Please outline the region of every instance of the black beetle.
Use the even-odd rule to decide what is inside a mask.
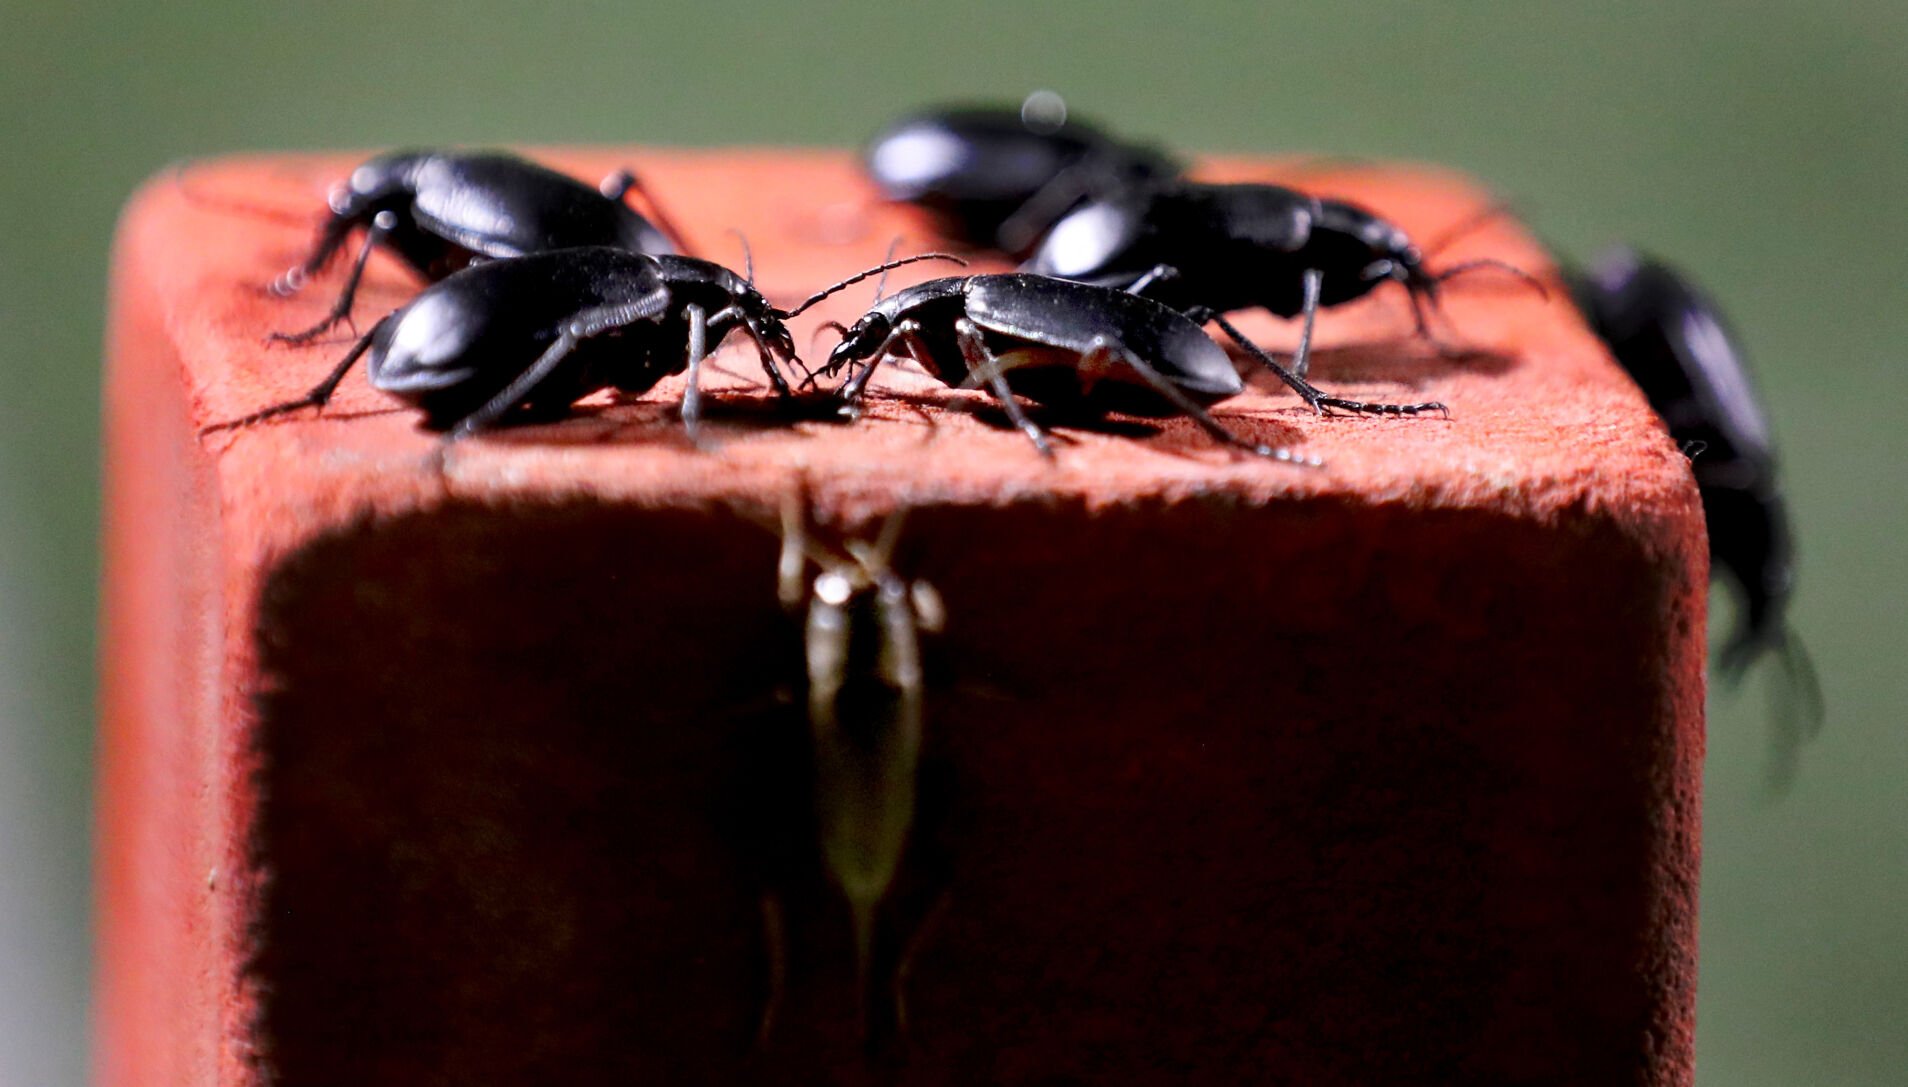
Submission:
[[[1316,460],[1243,440],[1216,421],[1205,407],[1243,392],[1244,383],[1227,353],[1190,317],[1138,293],[1169,270],[1157,268],[1127,291],[1023,273],[941,278],[910,287],[878,303],[846,331],[822,372],[830,375],[860,360],[868,363],[840,392],[849,405],[857,405],[873,372],[897,343],[930,373],[949,386],[988,386],[1012,420],[1047,458],[1053,455],[1044,430],[1028,417],[1013,396],[1017,393],[1082,419],[1113,412],[1152,417],[1188,415],[1218,441],[1278,460],[1316,465]],[[1315,409],[1404,414],[1444,409],[1443,404],[1385,405],[1346,400],[1324,394],[1240,338],[1241,342]]]
[[[1084,203],[1055,224],[1022,270],[1105,285],[1123,285],[1163,264],[1177,270],[1178,276],[1157,280],[1149,294],[1178,309],[1225,312],[1257,306],[1283,318],[1303,316],[1304,322],[1291,370],[1302,379],[1308,372],[1313,323],[1317,310],[1361,298],[1385,282],[1400,282],[1408,293],[1418,334],[1435,343],[1427,322],[1426,303],[1435,308],[1441,284],[1459,274],[1491,267],[1515,274],[1547,296],[1544,285],[1513,266],[1491,259],[1471,260],[1434,272],[1425,266],[1425,254],[1402,229],[1354,203],[1319,198],[1273,184],[1176,182],[1109,193]]]
[[[945,256],[929,254],[893,261],[847,278],[786,311],[770,304],[747,279],[714,262],[682,256],[650,256],[610,247],[580,247],[472,265],[432,285],[363,335],[329,375],[304,396],[207,429],[230,429],[306,407],[323,407],[358,358],[368,353],[371,384],[424,410],[427,426],[458,438],[518,415],[532,420],[560,416],[579,398],[609,386],[630,394],[647,391],[664,377],[689,370],[681,417],[693,436],[699,417],[699,364],[731,332],[739,329],[754,342],[770,384],[785,398],[790,391],[774,360],[799,364],[785,321],[854,282],[891,267]]]
[[[364,229],[365,239],[337,301],[324,320],[300,332],[273,336],[279,340],[303,343],[348,318],[370,251],[381,244],[393,251],[426,280],[434,281],[477,262],[582,246],[609,246],[652,255],[677,254],[681,237],[645,192],[645,199],[667,233],[630,208],[624,197],[642,188],[632,173],[618,170],[595,189],[564,174],[511,154],[498,152],[404,151],[378,156],[357,167],[329,196],[330,211],[310,256],[276,280],[271,289],[280,295],[296,292],[334,257],[354,230]]]
[[[918,205],[933,216],[944,234],[960,243],[1023,255],[1057,219],[1085,198],[1151,184],[1179,174],[1179,165],[1151,148],[1119,142],[1091,125],[1067,119],[1064,103],[1050,92],[1036,92],[1018,109],[963,107],[926,110],[889,125],[871,141],[865,153],[866,170],[886,198]]]
[[[1665,264],[1619,246],[1600,256],[1587,271],[1570,273],[1573,294],[1592,328],[1640,387],[1675,439],[1688,451],[1706,516],[1713,573],[1735,583],[1742,616],[1719,661],[1725,673],[1738,678],[1756,659],[1769,652],[1781,652],[1788,673],[1803,694],[1810,718],[1819,723],[1822,703],[1811,663],[1785,617],[1794,592],[1795,560],[1791,520],[1777,477],[1777,462],[1768,422],[1748,373],[1743,354],[1717,308],[1693,282]]]

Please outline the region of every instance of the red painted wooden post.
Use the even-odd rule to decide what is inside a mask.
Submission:
[[[646,397],[458,445],[439,466],[414,417],[352,377],[329,412],[200,438],[197,429],[298,393],[327,370],[344,346],[266,347],[264,334],[313,321],[337,272],[291,302],[259,289],[301,254],[326,185],[351,164],[339,157],[226,160],[155,179],[127,210],[117,253],[110,353],[108,551],[101,834],[101,1081],[108,1085],[747,1082],[1690,1083],[1706,563],[1699,506],[1685,461],[1565,303],[1476,279],[1449,291],[1450,329],[1480,352],[1449,361],[1409,338],[1409,311],[1391,288],[1323,317],[1316,380],[1369,398],[1448,401],[1453,420],[1316,419],[1268,384],[1217,409],[1228,426],[1329,462],[1312,472],[1231,456],[1181,419],[1112,433],[1062,429],[1058,465],[1044,464],[983,398],[890,367],[863,423],[774,426],[767,411],[716,411],[709,453],[683,442],[667,384]],[[817,883],[786,887],[787,989],[772,1033],[752,1047],[766,976],[745,758],[803,725],[775,709],[774,688],[793,667],[775,600],[773,510],[801,473],[830,532],[863,533],[899,504],[913,507],[900,560],[947,599],[946,678],[928,701],[920,931],[907,979],[911,1037],[877,1062],[860,1051],[846,911]],[[630,151],[550,155],[585,178],[633,163],[707,254],[741,264],[731,225],[749,236],[763,290],[787,301],[884,255],[932,245],[903,213],[875,207],[841,153]],[[1378,168],[1306,179],[1433,237],[1487,200],[1470,183],[1431,171]],[[1512,223],[1470,234],[1446,259],[1491,255],[1537,271],[1546,258]],[[752,354],[732,348],[716,358],[719,403],[762,404]],[[416,288],[378,257],[359,308],[373,316]],[[797,323],[798,337],[867,303],[858,288]],[[1277,178],[1278,163],[1211,163],[1215,176]],[[1275,346],[1293,339],[1287,322],[1246,321]],[[942,272],[927,266],[896,273],[889,288]]]

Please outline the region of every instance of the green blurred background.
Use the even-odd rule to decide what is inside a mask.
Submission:
[[[1908,7],[1897,0],[1512,3],[1177,4],[1157,7],[975,2],[919,8],[863,2],[525,5],[209,0],[194,4],[0,3],[0,404],[0,768],[0,1085],[73,1085],[84,1078],[98,462],[97,397],[107,252],[116,210],[139,180],[179,158],[234,150],[560,142],[855,144],[903,106],[952,99],[1012,100],[1036,86],[1061,90],[1079,114],[1183,149],[1336,153],[1444,161],[1489,179],[1565,251],[1582,257],[1608,240],[1633,239],[1695,271],[1727,305],[1755,357],[1780,438],[1803,547],[1798,621],[1821,666],[1831,719],[1784,799],[1763,787],[1769,738],[1760,687],[1712,696],[1705,831],[1698,1081],[1704,1085],[1891,1084],[1908,1081],[1908,744],[1899,717],[1905,691],[1903,596],[1908,379],[1898,348],[1908,337]]]

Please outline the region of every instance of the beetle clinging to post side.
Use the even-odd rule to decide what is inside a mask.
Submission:
[[[1795,584],[1794,530],[1777,476],[1777,463],[1770,429],[1738,344],[1714,303],[1687,277],[1661,263],[1620,246],[1600,256],[1588,270],[1570,274],[1574,294],[1589,324],[1641,389],[1676,441],[1692,452],[1691,466],[1705,511],[1713,573],[1737,588],[1742,612],[1736,630],[1723,649],[1720,664],[1725,674],[1738,679],[1754,661],[1773,653],[1784,663],[1789,683],[1802,700],[1799,720],[1810,732],[1819,727],[1824,710],[1813,667],[1800,640],[1786,620]],[[1783,757],[1774,767],[1778,783],[1790,773],[1793,757]],[[1781,744],[1790,755],[1798,743],[1796,730],[1786,727]]]
[[[364,239],[339,295],[326,317],[306,330],[272,337],[293,344],[307,341],[348,318],[371,250],[382,245],[394,252],[419,275],[433,282],[475,263],[567,248],[603,246],[652,255],[673,255],[682,251],[681,235],[632,173],[624,169],[607,176],[598,189],[516,155],[501,152],[403,151],[377,156],[359,166],[329,194],[329,212],[310,255],[271,284],[275,294],[294,294],[331,261],[354,231],[364,230]],[[631,192],[640,193],[662,229],[630,207],[625,198]]]
[[[847,903],[853,928],[857,985],[865,1034],[871,1042],[887,1028],[906,1024],[899,962],[890,975],[876,979],[876,935],[883,906],[896,880],[914,827],[925,712],[922,635],[942,628],[944,607],[929,583],[902,579],[890,565],[905,515],[899,511],[889,517],[875,542],[850,541],[842,558],[815,547],[806,536],[806,497],[799,493],[784,505],[783,552],[779,570],[779,593],[786,609],[804,612],[803,640],[819,846],[824,869]],[[891,1001],[879,1007],[873,997],[878,980]],[[811,562],[821,569],[811,583],[802,580]]]

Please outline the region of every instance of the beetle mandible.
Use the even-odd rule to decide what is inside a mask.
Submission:
[[[1054,456],[1045,430],[1030,419],[1015,399],[1016,393],[1082,419],[1113,412],[1152,417],[1187,415],[1219,442],[1280,461],[1317,466],[1316,459],[1244,440],[1213,419],[1206,407],[1243,392],[1244,384],[1229,355],[1189,317],[1139,293],[1171,272],[1159,267],[1123,290],[1022,273],[949,277],[921,283],[882,300],[847,330],[821,372],[831,375],[859,361],[867,363],[840,391],[847,404],[857,406],[873,373],[897,344],[943,384],[963,387],[986,386],[1044,457]],[[1405,415],[1445,409],[1441,403],[1394,405],[1362,402],[1326,395],[1242,339],[1241,343],[1320,413],[1332,409]]]
[[[1513,274],[1547,297],[1543,284],[1516,267],[1495,259],[1468,260],[1434,272],[1426,266],[1426,255],[1402,229],[1355,203],[1320,198],[1272,184],[1176,182],[1103,195],[1073,210],[1055,225],[1022,270],[1105,285],[1125,285],[1163,264],[1178,271],[1174,278],[1157,280],[1149,294],[1180,310],[1223,313],[1255,306],[1283,318],[1304,318],[1291,370],[1302,379],[1308,373],[1313,326],[1318,309],[1357,300],[1387,281],[1402,284],[1410,301],[1417,334],[1434,343],[1426,311],[1436,309],[1442,284],[1459,275],[1490,267]]]
[[[871,141],[864,155],[865,169],[887,199],[914,204],[930,214],[947,237],[962,243],[1023,256],[1066,211],[1088,197],[1156,183],[1177,175],[1180,165],[1154,149],[1118,141],[1091,125],[1068,118],[1064,102],[1052,92],[1034,92],[1018,110],[994,107],[957,107],[923,110],[890,125]]]
[[[456,439],[518,416],[532,420],[560,416],[579,398],[606,387],[637,395],[667,376],[689,371],[681,409],[684,426],[695,436],[700,415],[700,363],[731,333],[739,330],[755,344],[766,376],[781,397],[791,393],[775,362],[799,365],[786,321],[836,292],[888,268],[929,259],[959,259],[930,253],[885,263],[833,284],[788,311],[771,305],[748,279],[714,262],[682,256],[648,256],[614,248],[586,246],[473,265],[427,288],[413,301],[388,315],[362,336],[327,377],[304,396],[207,429],[236,428],[307,407],[322,408],[359,358],[367,356],[372,385],[424,410],[426,425]]]
[[[565,248],[607,246],[655,256],[679,253],[682,238],[632,172],[617,170],[596,189],[561,173],[506,152],[402,151],[378,156],[359,166],[329,194],[329,212],[308,258],[275,280],[271,290],[284,296],[298,291],[336,255],[354,231],[363,230],[365,236],[338,298],[324,320],[299,332],[274,334],[274,340],[304,343],[349,317],[370,252],[382,244],[429,282],[475,263]],[[630,192],[640,193],[662,229],[631,208],[625,200]]]

